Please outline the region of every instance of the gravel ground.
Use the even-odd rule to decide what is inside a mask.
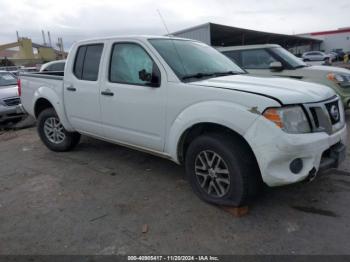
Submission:
[[[313,182],[266,190],[249,209],[249,215],[239,218],[235,217],[221,208],[204,203],[193,194],[184,176],[184,169],[169,161],[93,139],[84,137],[76,150],[68,153],[55,153],[48,150],[39,140],[34,127],[16,131],[0,132],[0,254],[202,254],[350,254],[350,208],[350,157],[346,160],[338,170],[331,170],[318,176]]]

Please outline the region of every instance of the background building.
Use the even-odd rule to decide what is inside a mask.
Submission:
[[[295,54],[301,53],[305,50],[320,50],[321,46],[322,40],[313,37],[305,36],[281,34],[258,31],[211,23],[207,23],[179,31],[172,33],[170,35],[181,37],[198,40],[213,46],[235,46],[242,45],[265,44],[278,44],[289,50],[292,50]]]
[[[316,39],[322,40],[321,49],[327,53],[333,50],[337,49],[341,49],[346,52],[350,51],[350,27],[346,27],[348,28],[341,28],[336,30],[317,32],[302,34],[298,36],[306,37],[310,37]]]
[[[0,61],[5,59],[10,61],[17,66],[31,66],[59,59],[65,59],[67,55],[63,48],[63,41],[60,36],[56,45],[59,49],[54,48],[53,44],[52,44],[50,32],[48,32],[48,43],[46,40],[44,31],[42,31],[43,40],[43,44],[33,43],[31,39],[26,37],[19,37],[18,32],[17,33],[17,41],[10,43],[0,44]]]

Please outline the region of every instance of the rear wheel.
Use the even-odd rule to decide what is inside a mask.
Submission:
[[[80,134],[76,132],[69,132],[65,129],[55,111],[52,107],[47,109],[43,110],[40,114],[38,118],[38,123],[37,127],[38,133],[40,137],[43,142],[49,149],[53,151],[60,152],[68,151],[72,149],[79,143],[80,139]]]
[[[186,154],[186,172],[194,192],[202,199],[207,202],[220,205],[241,206],[247,204],[257,193],[261,184],[260,172],[257,166],[255,158],[245,144],[240,140],[228,135],[222,134],[210,134],[204,135],[197,138],[190,144]]]

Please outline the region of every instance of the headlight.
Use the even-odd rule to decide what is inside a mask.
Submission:
[[[303,110],[300,106],[287,106],[280,108],[270,108],[266,110],[263,114],[264,117],[273,122],[280,128],[286,132],[295,134],[300,133],[310,133],[311,131],[309,123]]]
[[[336,73],[329,73],[327,76],[328,79],[337,83],[341,86],[344,87],[350,87],[350,74]]]

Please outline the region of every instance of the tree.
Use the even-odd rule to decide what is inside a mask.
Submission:
[[[0,60],[0,66],[15,66],[15,64],[10,60],[6,57],[4,59]]]

